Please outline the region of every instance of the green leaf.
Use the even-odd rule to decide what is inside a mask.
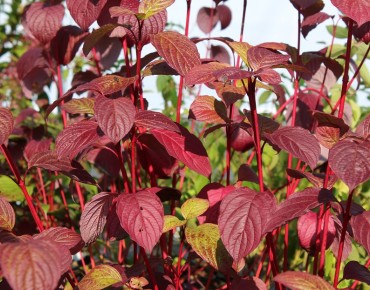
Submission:
[[[140,2],[139,9],[139,13],[135,15],[139,18],[143,20],[148,18],[164,10],[168,7],[174,3],[174,0],[144,0]]]
[[[260,95],[259,100],[259,104],[261,105],[267,102],[270,97],[272,93],[271,91],[265,91]]]
[[[78,289],[83,290],[99,290],[105,288],[114,284],[122,281],[122,278],[119,272],[114,268],[108,265],[98,265],[85,275],[79,283],[78,285]]]
[[[175,216],[169,215],[165,215],[164,218],[164,222],[163,233],[164,233],[175,228],[183,225],[186,224],[186,220],[181,220],[179,219]]]
[[[335,37],[335,38],[346,39],[348,34],[348,29],[344,27],[336,26]],[[332,36],[334,32],[333,25],[327,25],[326,27],[328,32],[329,32]]]
[[[20,187],[9,177],[5,175],[1,175],[0,178],[0,196],[5,198],[6,200],[10,202],[17,201],[22,201],[24,200],[24,196],[22,191]]]
[[[189,219],[197,217],[204,213],[209,207],[209,203],[208,200],[199,198],[191,198],[184,202],[184,203],[181,207],[181,212],[185,219]]]

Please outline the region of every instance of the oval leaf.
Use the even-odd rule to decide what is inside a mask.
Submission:
[[[213,28],[217,25],[219,19],[218,15],[218,11],[213,8],[203,7],[198,11],[197,18],[197,23],[201,31],[202,31],[207,34],[211,32]]]
[[[336,289],[332,286],[321,277],[302,272],[286,271],[288,272],[281,273],[274,277],[274,281],[280,283],[289,288],[293,290],[314,290],[318,289],[323,290],[332,290]]]
[[[105,4],[106,4],[107,0],[92,1],[90,0],[81,0],[77,1],[71,0],[67,0],[66,2],[68,10],[70,11],[72,17],[75,21],[81,28],[83,30],[87,30],[92,23],[96,21],[101,11]]]
[[[163,231],[164,219],[164,211],[162,203],[155,193],[148,190],[143,190],[133,194],[124,194],[119,196],[117,203],[117,213],[122,227],[130,236],[132,240],[136,242],[146,250],[146,251],[151,252],[153,248],[158,241]]]
[[[93,197],[93,199],[86,204],[81,216],[80,223],[80,229],[82,238],[85,242],[89,244],[95,241],[97,237],[101,234],[106,223],[107,216],[113,200],[113,196],[106,192],[101,192]]]
[[[101,95],[99,95],[96,99],[94,108],[99,126],[102,130],[114,143],[118,143],[131,129],[134,123],[136,111],[135,108],[130,99],[126,98],[109,99]]]
[[[226,107],[223,102],[217,100],[211,96],[198,96],[190,106],[189,118],[199,121],[202,121],[207,123],[222,124],[226,122],[229,122],[229,118],[227,116],[227,111]]]
[[[11,231],[13,228],[15,224],[15,213],[11,205],[5,198],[1,197],[0,198],[0,229],[2,230]]]
[[[83,290],[100,290],[105,288],[114,284],[122,281],[122,278],[120,274],[114,267],[107,265],[98,265],[87,273],[78,284],[78,289]]]
[[[8,138],[12,131],[14,126],[14,119],[12,114],[10,111],[10,110],[4,108],[0,108],[0,145],[4,143]]]
[[[5,198],[8,202],[17,201],[22,201],[24,200],[24,196],[22,191],[18,184],[14,182],[14,180],[9,177],[5,175],[0,175],[0,197],[1,197]]]
[[[205,212],[206,212],[209,207],[209,203],[208,200],[199,198],[193,198],[186,200],[181,207],[181,212],[184,218],[187,219],[195,218],[201,215]]]
[[[148,110],[137,112],[135,118],[135,122],[136,126],[141,127],[143,127],[147,129],[164,129],[176,132],[180,132],[180,131],[176,124],[168,117],[161,113],[153,111]]]
[[[183,225],[186,224],[186,220],[180,220],[175,216],[169,215],[165,215],[164,218],[164,222],[163,233],[165,233],[170,230],[174,229]]]

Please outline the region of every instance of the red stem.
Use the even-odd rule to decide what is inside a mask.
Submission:
[[[116,150],[119,161],[121,172],[123,179],[125,190],[126,194],[127,193],[131,192],[130,188],[129,181],[126,170],[124,166],[122,151],[121,146],[121,142],[122,141],[118,142],[116,146]]]
[[[140,246],[140,251],[142,256],[144,260],[144,262],[148,271],[149,276],[153,284],[153,286],[155,290],[159,290],[154,274],[153,270],[152,269],[147,256],[144,249],[141,247]]]

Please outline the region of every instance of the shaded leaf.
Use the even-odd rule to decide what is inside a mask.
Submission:
[[[360,244],[365,248],[368,254],[370,253],[370,230],[369,232],[370,224],[370,211],[365,211],[360,214],[355,216],[352,216],[350,220],[350,224],[352,228],[353,234],[353,238]]]
[[[114,267],[108,265],[102,264],[104,265],[99,265],[89,271],[82,279],[78,284],[78,289],[83,290],[99,290],[105,288],[114,284],[122,281],[122,278],[120,274]]]
[[[106,24],[97,29],[92,32],[85,38],[83,48],[83,52],[86,57],[92,49],[96,46],[103,37],[111,33],[119,25],[113,24]]]
[[[201,215],[209,208],[209,204],[208,200],[203,199],[199,198],[190,198],[183,203],[181,207],[181,212],[184,218],[187,219],[195,218]]]
[[[12,131],[14,126],[14,119],[12,114],[10,111],[10,110],[4,108],[0,108],[0,145],[4,143],[8,138]]]
[[[114,202],[109,211],[106,222],[106,227],[107,239],[110,241],[117,240],[121,240],[126,238],[129,237],[129,236],[125,230],[121,227],[119,219],[116,212],[116,202],[115,204]]]
[[[209,159],[206,151],[203,145],[199,139],[195,135],[191,134],[188,130],[181,126],[179,127],[181,134],[172,131],[156,129],[152,130],[151,132],[154,136],[166,149],[169,155],[181,161],[192,170],[196,171],[196,172],[205,176],[209,176],[212,171]]]
[[[367,268],[356,261],[349,261],[345,266],[343,272],[343,279],[352,279],[367,283],[369,286],[370,284],[370,272]]]
[[[267,287],[265,283],[260,278],[254,277],[244,277],[242,278],[238,277],[232,281],[231,286],[231,290],[247,289],[250,290],[267,290]]]
[[[140,19],[146,19],[164,10],[173,4],[175,0],[144,0],[140,2],[138,12],[139,12],[138,17]]]
[[[260,136],[264,136],[265,133],[272,133],[276,131],[280,126],[280,124],[275,121],[271,118],[258,114],[257,113],[258,127],[259,125]],[[245,109],[243,111],[244,114],[247,118],[250,125],[252,126],[253,122],[253,119],[252,112]]]
[[[225,29],[226,28],[230,25],[232,17],[232,13],[229,7],[225,5],[218,5],[217,4],[216,9],[218,13],[218,17],[221,25],[221,30]]]
[[[238,261],[246,256],[258,246],[264,234],[264,226],[268,220],[270,214],[274,211],[276,204],[274,197],[271,193],[263,192],[257,192],[245,187],[243,188],[239,188],[230,193],[222,200],[220,208],[220,215],[218,221],[222,240],[227,250],[236,262]]]
[[[156,60],[147,65],[142,73],[142,77],[144,77],[152,75],[168,75],[172,76],[174,75],[178,75],[178,73],[176,70],[169,66],[167,62],[163,60]]]
[[[244,88],[231,85],[227,84],[223,84],[218,82],[214,82],[213,84],[216,90],[218,96],[225,102],[226,106],[229,106],[239,100],[243,99],[246,93],[245,92]]]
[[[180,75],[184,76],[190,69],[197,65],[201,64],[199,52],[198,51],[196,45],[185,36],[177,32],[172,32],[168,31],[166,32],[161,32],[157,34],[151,36],[151,42],[158,52],[160,56],[162,56],[171,67],[178,71]]]
[[[75,21],[81,28],[83,30],[87,30],[92,23],[96,21],[99,15],[107,0],[101,0],[97,1],[85,0],[77,1],[71,0],[67,0],[66,3],[67,7],[70,12],[72,17]]]
[[[186,239],[188,243],[192,246],[192,248],[198,255],[212,266],[218,270],[226,272],[231,268],[233,261],[222,243],[220,236],[220,232],[217,225],[213,224],[206,223],[201,225],[194,228],[190,227],[186,227],[185,232]]]
[[[318,276],[303,272],[287,271],[288,272],[281,273],[274,277],[274,281],[280,283],[289,288],[293,290],[312,290],[316,289],[325,290],[332,290],[336,289],[332,286],[322,278]]]
[[[336,175],[346,183],[351,190],[363,182],[370,178],[370,153],[369,149],[366,145],[360,144],[346,140],[343,140],[334,145],[329,151],[328,161],[331,168]]]
[[[368,0],[331,0],[332,4],[336,7],[342,12],[352,19],[357,22],[358,26],[360,26],[369,21],[370,21],[370,4]]]
[[[158,241],[162,233],[164,222],[163,218],[164,214],[163,206],[160,200],[155,193],[148,190],[142,190],[134,194],[124,194],[119,196],[117,203],[117,212],[122,228],[129,234],[131,239],[136,242],[146,250],[146,251],[151,252],[153,248]]]
[[[253,72],[239,69],[240,68],[232,67],[227,67],[222,69],[214,71],[213,74],[216,78],[219,81],[225,83],[231,80],[236,80],[245,79],[250,77],[254,75]]]
[[[227,110],[223,102],[219,101],[213,97],[208,95],[206,96],[200,96],[196,97],[190,107],[189,119],[192,119],[208,123],[213,123],[215,124],[228,122],[230,121],[227,115]]]
[[[106,192],[101,192],[94,196],[92,200],[87,203],[86,204],[81,216],[80,223],[80,228],[82,239],[88,244],[93,243],[96,239],[102,232],[106,222],[107,216],[113,200],[113,196]]]
[[[94,114],[94,109],[95,99],[93,98],[83,98],[79,99],[73,99],[70,101],[62,105],[62,110],[64,110],[68,113],[73,114]]]
[[[230,64],[230,58],[229,54],[225,48],[226,47],[224,47],[220,45],[211,45],[210,51],[211,53],[211,58],[221,63],[225,63]]]
[[[247,55],[249,66],[255,71],[266,68],[271,68],[274,66],[287,63],[291,56],[287,55],[283,55],[278,53],[273,52],[268,49],[261,47],[253,46],[255,47],[250,47],[247,51]]]
[[[238,172],[238,181],[247,181],[259,184],[259,179],[257,175],[250,166],[246,164],[243,164],[239,167]]]
[[[330,18],[331,16],[324,12],[318,12],[318,13],[311,15],[307,17],[303,20],[301,25],[302,29],[302,34],[306,39],[306,37],[311,30],[312,30],[319,24]]]
[[[18,243],[27,242],[31,240],[32,240],[32,236],[28,235],[24,235],[18,236],[11,232],[7,231],[0,231],[0,243]]]
[[[136,112],[135,121],[135,125],[139,127],[143,127],[147,129],[164,129],[176,132],[180,132],[179,128],[177,126],[170,118],[159,112],[158,112],[147,110],[143,111],[139,111],[137,114]]]
[[[336,230],[335,235],[333,242],[330,247],[335,257],[338,259],[338,255],[340,244],[342,229],[342,223],[336,216],[332,216],[334,221],[334,225]],[[351,252],[352,250],[352,241],[348,232],[348,227],[347,230],[345,234],[345,238],[344,242],[342,255],[341,260],[342,262],[346,260]]]
[[[290,1],[297,10],[305,17],[307,17],[316,13],[322,10],[324,6],[324,2],[321,0],[290,0]]]
[[[203,7],[198,11],[197,18],[197,25],[199,26],[200,30],[207,34],[211,32],[218,22],[219,18],[218,15],[218,11],[213,8]]]
[[[8,231],[12,231],[13,228],[15,224],[15,213],[10,203],[4,198],[0,196],[0,229],[3,230]]]
[[[358,125],[356,129],[356,133],[360,135],[365,139],[367,139],[370,135],[370,114],[366,116],[364,120],[363,119],[359,125]]]
[[[168,231],[176,228],[186,224],[187,221],[185,220],[181,220],[179,219],[175,216],[169,215],[165,215],[164,218],[164,222],[163,233],[169,232]]]
[[[288,175],[294,178],[300,179],[302,178],[306,178],[315,186],[313,187],[323,188],[324,186],[324,180],[325,176],[321,174],[313,174],[309,172],[301,171],[288,168],[287,167],[286,171]],[[331,189],[334,185],[338,178],[334,175],[330,175],[326,189]]]
[[[316,165],[319,159],[321,150],[318,142],[316,138],[307,130],[302,128],[296,127],[281,127],[275,131],[271,134],[264,134],[269,140],[280,148],[292,154],[293,156],[298,158],[305,162],[313,169]]]
[[[184,79],[185,85],[189,86],[197,84],[207,83],[208,82],[212,82],[216,80],[216,77],[212,74],[216,71],[225,68],[230,67],[229,65],[221,63],[215,62],[209,62],[211,63],[201,64],[197,65],[190,69],[187,74],[186,74]]]

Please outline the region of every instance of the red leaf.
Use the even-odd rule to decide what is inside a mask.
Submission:
[[[232,281],[231,286],[231,290],[249,289],[252,290],[267,290],[267,287],[264,282],[260,279],[256,277],[244,277],[242,278],[238,277]]]
[[[67,0],[66,2],[68,10],[70,11],[72,17],[75,21],[81,28],[81,29],[85,31],[89,28],[91,24],[96,21],[101,11],[105,4],[106,4],[107,0],[101,0],[97,1],[85,0],[76,1],[72,0]]]
[[[56,150],[58,158],[67,157],[72,160],[78,153],[94,144],[102,135],[99,128],[97,123],[91,120],[87,120],[74,123],[71,125],[66,127],[58,136],[56,140]]]
[[[251,68],[255,71],[266,68],[271,68],[274,66],[287,63],[291,56],[287,55],[283,55],[278,53],[273,52],[268,49],[256,46],[253,47],[249,48],[247,52],[248,61]]]
[[[316,165],[319,159],[321,150],[318,142],[316,138],[307,130],[302,128],[296,127],[282,127],[270,134],[265,133],[265,135],[269,140],[280,148],[292,154],[293,156],[298,158],[305,162],[313,169]]]
[[[324,6],[324,2],[321,0],[290,0],[290,1],[297,10],[305,17],[307,17],[316,13],[322,10]]]
[[[46,59],[45,58],[43,49],[39,47],[34,47],[36,48],[31,48],[24,53],[20,58],[17,63],[17,68],[18,78],[22,80],[34,70],[39,69],[44,69],[48,68],[48,64]]]
[[[232,17],[232,13],[229,7],[225,5],[218,5],[216,8],[216,9],[218,13],[218,17],[221,24],[221,30],[225,29],[226,28],[230,25]]]
[[[219,62],[224,63],[230,64],[230,58],[229,54],[225,48],[226,47],[224,47],[220,45],[211,45],[211,49],[210,50],[211,54],[211,58]]]
[[[211,63],[202,64],[195,66],[191,69],[188,72],[185,76],[185,85],[189,86],[197,84],[207,83],[208,82],[212,82],[216,80],[216,78],[213,74],[215,71],[226,68],[231,66],[226,64],[215,62],[209,62]]]
[[[274,196],[270,193],[254,191],[248,188],[240,188],[228,194],[222,201],[220,208],[220,214],[218,222],[222,240],[226,248],[235,261],[238,261],[243,258],[258,246],[264,233],[264,226],[267,221],[270,213],[274,211],[275,206],[275,201]]]
[[[34,239],[50,240],[56,243],[64,246],[68,249],[69,249],[72,255],[77,253],[81,250],[84,245],[80,235],[74,231],[70,229],[63,227],[52,227],[38,234],[33,236]]]
[[[125,135],[129,133],[134,123],[136,111],[135,108],[130,99],[122,97],[115,99],[106,98],[102,95],[98,95],[96,99],[94,108],[98,125],[102,130],[114,143],[118,143]]]
[[[202,175],[206,176],[210,176],[212,171],[209,159],[206,151],[203,145],[199,139],[195,135],[191,134],[188,130],[183,127],[179,125],[179,127],[181,134],[172,131],[164,130],[159,130],[155,129],[151,131],[154,136],[166,149],[169,155],[179,160],[191,169]]]
[[[7,243],[0,245],[0,263],[3,275],[13,289],[31,289],[46,290],[55,289],[62,273],[62,265],[58,246],[48,241],[40,240],[31,240],[25,243]]]
[[[163,206],[160,200],[156,195],[156,194],[148,190],[143,190],[133,194],[123,194],[119,196],[117,203],[117,213],[122,227],[130,236],[132,240],[136,242],[147,251],[151,252],[153,248],[158,241],[162,233],[164,222],[164,211]]]
[[[106,219],[106,227],[107,239],[111,241],[114,240],[121,240],[128,237],[129,236],[121,226],[120,223],[118,216],[116,212],[116,203],[113,203],[113,204],[110,209]]]
[[[108,213],[112,203],[113,199],[113,195],[107,192],[101,192],[94,196],[91,201],[86,204],[81,216],[80,223],[80,229],[82,238],[85,242],[85,243],[89,244],[95,241],[97,237],[101,234],[106,223]]]
[[[4,108],[0,108],[0,145],[4,143],[6,141],[13,130],[14,124],[14,119],[12,114],[10,111],[10,110]]]
[[[353,20],[357,22],[358,26],[360,26],[369,21],[370,21],[370,4],[368,0],[331,0],[332,4]]]
[[[15,224],[15,213],[10,203],[4,198],[0,196],[0,229],[3,230],[8,231],[12,231],[13,228]]]
[[[163,129],[172,131],[176,132],[180,132],[179,128],[177,126],[170,118],[159,112],[158,112],[147,110],[143,111],[139,111],[137,114],[136,112],[135,121],[135,125],[139,127],[143,127],[147,129]]]
[[[369,286],[370,284],[370,272],[367,268],[356,261],[349,261],[345,266],[343,272],[343,279],[351,279],[356,280],[367,283]]]
[[[365,139],[367,139],[370,135],[370,114],[368,114],[365,118],[365,119],[361,121],[361,123],[357,126],[356,131],[356,133],[360,135]]]
[[[353,34],[356,39],[365,43],[365,44],[369,44],[370,42],[370,20],[359,27],[358,26],[356,23],[353,27]]]
[[[228,80],[232,80],[245,79],[250,77],[253,76],[253,72],[248,71],[239,69],[240,68],[232,67],[227,67],[222,69],[214,71],[213,74],[217,80],[224,83],[230,81]]]
[[[286,170],[288,175],[294,178],[300,179],[302,178],[306,178],[315,186],[313,187],[323,188],[325,176],[321,174],[322,175],[318,174],[317,173],[313,174],[309,172],[301,171],[287,168]],[[334,175],[330,175],[329,179],[326,189],[331,189],[334,185],[338,178]]]
[[[185,36],[177,32],[172,32],[168,31],[166,32],[161,32],[157,34],[151,36],[151,42],[158,52],[160,56],[162,56],[171,67],[178,71],[180,75],[184,76],[190,69],[197,65],[201,64],[199,52],[198,51],[196,45]]]
[[[360,214],[355,216],[352,216],[350,220],[350,224],[352,228],[353,232],[353,238],[365,248],[368,254],[370,253],[370,230],[369,232],[370,226],[370,211],[365,211]]]
[[[282,284],[287,287],[288,287],[292,290],[306,290],[310,289],[331,290],[336,289],[332,286],[322,278],[318,276],[303,272],[287,271],[288,272],[281,273],[274,277],[274,281]]]
[[[234,85],[225,84],[218,82],[214,82],[213,84],[216,90],[218,97],[219,97],[225,102],[226,106],[228,106],[234,103],[239,100],[244,98],[245,94],[246,94],[244,88],[240,87],[232,86]]]
[[[262,81],[272,85],[278,85],[282,81],[279,73],[273,70],[274,69],[269,69],[265,68],[267,69],[262,69],[261,71],[257,71],[255,75],[260,77],[260,78]]]
[[[221,124],[226,123],[230,121],[227,115],[227,111],[226,107],[223,102],[217,100],[211,96],[197,96],[193,102],[190,107],[189,119],[193,119],[199,121],[216,124]]]
[[[302,23],[301,25],[302,27],[302,33],[305,38],[311,30],[312,30],[319,24],[330,18],[331,16],[324,12],[319,12],[317,13],[312,15],[305,18]]]
[[[212,30],[216,25],[219,19],[217,10],[213,8],[203,7],[198,11],[197,18],[197,25],[199,26],[200,30],[204,32],[206,34],[210,33]]]
[[[334,200],[331,191],[325,189],[315,188],[307,188],[302,191],[296,192],[289,196],[286,200],[282,202],[277,206],[276,211],[272,212],[268,221],[265,227],[265,232],[270,232],[279,226],[283,225],[289,221],[301,216],[306,213],[310,210],[318,206],[323,203]]]
[[[364,182],[370,178],[370,153],[369,148],[365,145],[345,140],[339,142],[330,149],[328,159],[330,166],[334,173],[347,184],[350,189],[351,190],[363,182]]]
[[[91,50],[95,47],[102,38],[107,35],[112,33],[113,30],[117,27],[119,27],[115,24],[107,24],[97,29],[92,32],[85,38],[83,48],[83,52],[85,56],[87,56]]]
[[[250,166],[246,164],[243,164],[239,167],[238,172],[238,181],[247,181],[259,184],[259,179],[257,175]]]
[[[32,157],[35,154],[40,152],[49,150],[52,142],[52,139],[44,139],[39,141],[37,140],[32,140],[29,142],[27,144],[25,148],[23,153],[26,160],[29,161]]]

